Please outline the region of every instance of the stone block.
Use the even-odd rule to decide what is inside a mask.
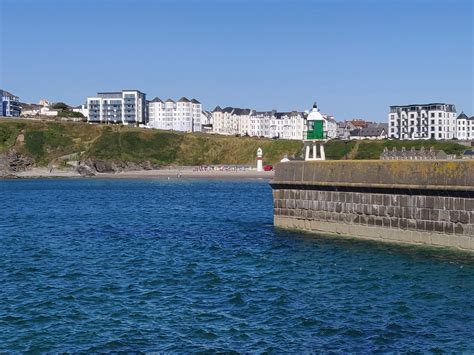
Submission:
[[[468,211],[474,211],[474,198],[467,198],[464,200],[465,206],[465,210]]]
[[[435,222],[430,220],[426,221],[425,222],[425,227],[426,231],[433,232],[435,231]]]
[[[461,211],[466,210],[466,199],[464,198],[458,198],[456,199],[455,200],[454,208],[455,210],[459,210]]]
[[[416,230],[421,231],[425,231],[426,229],[426,221],[422,220],[416,220]]]
[[[439,221],[439,210],[435,209],[431,209],[430,212],[430,220],[434,221],[436,221],[434,222]]]
[[[463,235],[464,233],[464,227],[461,223],[458,223],[454,224],[454,233],[458,235]]]
[[[416,201],[416,207],[422,209],[420,208],[425,208],[426,204],[426,196],[417,196],[415,197]]]
[[[408,223],[407,219],[402,218],[400,219],[399,220],[399,228],[404,230],[408,229]]]
[[[396,217],[390,217],[390,227],[395,229],[399,229],[400,227],[400,219]]]
[[[440,233],[444,233],[445,230],[444,225],[445,223],[443,222],[435,221],[434,226],[435,231]]]
[[[459,222],[463,224],[468,224],[470,223],[470,219],[469,215],[470,213],[466,211],[460,211],[459,214]]]
[[[407,220],[408,224],[408,229],[412,230],[416,230],[417,228],[417,223],[415,219],[409,219]]]
[[[449,222],[450,220],[450,215],[449,210],[439,210],[439,221],[444,221]]]
[[[454,234],[455,232],[454,227],[455,229],[455,224],[454,224],[450,222],[445,222],[444,225],[444,233],[447,234]]]
[[[426,208],[430,209],[434,209],[435,203],[435,197],[431,196],[427,196],[426,199],[425,204]]]

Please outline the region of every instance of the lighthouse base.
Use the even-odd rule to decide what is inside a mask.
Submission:
[[[325,155],[324,144],[323,142],[305,142],[305,161],[309,161],[324,160],[326,159]],[[319,156],[318,153],[318,149],[319,151]]]

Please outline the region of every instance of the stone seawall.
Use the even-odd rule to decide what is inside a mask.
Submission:
[[[474,161],[321,161],[319,162],[290,162],[278,164],[272,184],[274,201],[274,221],[276,226],[285,228],[305,230],[323,234],[336,234],[384,241],[447,246],[474,251]]]

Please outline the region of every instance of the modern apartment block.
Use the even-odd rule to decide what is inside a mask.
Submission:
[[[0,89],[0,96],[2,101],[1,110],[1,116],[8,117],[20,117],[21,111],[21,109],[19,101],[19,97],[16,96],[7,91]]]
[[[171,130],[187,132],[201,132],[202,105],[198,100],[194,99],[190,100],[185,97],[183,97],[177,101],[170,99],[163,101],[157,97],[156,98],[148,102],[148,109],[149,119],[148,126],[152,128],[167,130]]]
[[[456,110],[454,105],[443,103],[431,103],[429,104],[419,104],[396,106],[390,106],[390,113],[388,114],[389,126],[389,138],[412,140],[415,139],[435,139],[439,140],[446,139],[452,139],[456,138]]]
[[[102,92],[97,94],[97,96],[87,98],[88,122],[99,123],[116,123],[138,125],[147,123],[146,94],[136,90],[123,90],[120,92]]]

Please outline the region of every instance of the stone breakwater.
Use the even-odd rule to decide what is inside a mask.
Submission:
[[[279,227],[309,231],[324,234],[335,234],[384,241],[445,246],[474,251],[474,162],[466,161],[323,161],[319,162],[290,162],[277,164],[275,178],[271,183],[274,201],[274,224]]]

